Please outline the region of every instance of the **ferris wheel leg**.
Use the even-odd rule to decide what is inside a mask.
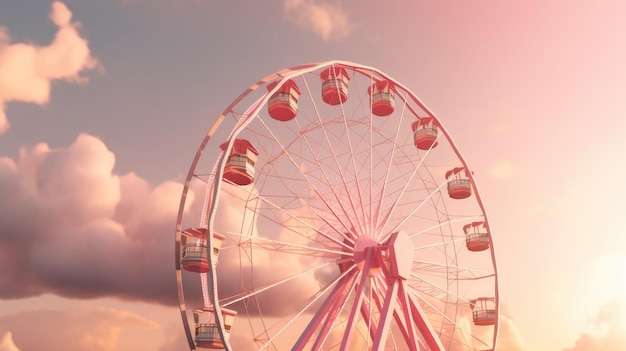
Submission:
[[[395,310],[395,306],[397,298],[398,289],[400,284],[399,280],[394,280],[388,289],[386,294],[385,299],[384,305],[382,310],[372,349],[373,351],[377,351],[384,347],[387,336],[391,318]]]
[[[348,321],[344,335],[341,343],[340,350],[348,350],[350,342],[352,337],[352,333],[356,326],[357,317],[357,313],[361,310],[361,306],[365,295],[365,287],[369,278],[369,272],[371,264],[371,259],[373,255],[373,247],[369,247],[364,250],[365,255],[364,259],[365,263],[364,267],[361,272],[361,278],[356,293],[353,305]]]
[[[406,289],[403,280],[400,280],[399,291],[398,291],[400,302],[402,305],[400,310],[396,308],[393,312],[393,317],[400,332],[406,343],[410,348],[412,350],[419,350],[419,342],[417,338],[417,332],[410,313],[411,309],[408,301],[409,297],[405,293]],[[386,290],[381,290],[379,289],[376,294],[372,297],[379,311],[382,311],[383,305],[382,299],[387,295]],[[372,326],[370,331],[370,335],[373,341],[378,328],[372,320]],[[364,319],[369,321],[369,314],[364,315]],[[385,288],[389,289],[388,285],[383,282]],[[381,282],[384,279],[380,278]]]
[[[412,323],[413,319],[408,318],[403,314],[399,314],[404,312],[404,310],[399,311],[398,309],[394,309],[393,316],[398,328],[407,344],[410,345],[412,339],[416,345],[415,336],[409,331],[408,327],[413,328],[413,325],[407,325],[407,323]],[[384,290],[378,290],[377,293],[373,294],[372,299],[376,305],[378,310],[381,311],[383,308],[383,300],[386,295],[386,289]],[[370,329],[370,335],[373,341],[374,340],[377,327],[375,321],[372,321],[372,325]],[[403,309],[408,309],[408,303],[404,303],[402,299],[401,300]],[[369,320],[369,314],[363,314],[365,320]],[[405,286],[400,285],[400,290]],[[398,292],[402,295],[402,289]],[[384,288],[389,288],[386,284]]]
[[[312,350],[320,350],[321,344],[329,332],[333,323],[337,317],[339,310],[337,307],[342,305],[348,296],[352,286],[358,275],[352,274],[341,279],[330,294],[313,318],[292,349],[292,351],[302,351],[313,335],[315,331],[320,325],[325,316],[325,321],[324,321],[313,346]]]
[[[426,344],[430,350],[435,351],[446,351],[437,336],[432,327],[426,318],[424,313],[419,305],[412,296],[408,296],[412,314],[418,329],[420,333],[423,337]]]
[[[399,324],[406,329],[402,330],[403,334],[411,351],[420,351],[419,342],[417,336],[417,330],[415,330],[415,323],[414,325],[415,318],[412,312],[409,300],[410,300],[409,296],[406,290],[406,280],[398,280],[399,290],[399,299],[401,304],[403,321],[406,323]]]

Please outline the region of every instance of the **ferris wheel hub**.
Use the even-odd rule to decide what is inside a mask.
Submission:
[[[353,250],[353,259],[359,270],[363,271],[366,261],[366,252],[368,249],[372,251],[370,258],[370,263],[368,273],[370,277],[375,276],[381,273],[381,265],[382,261],[380,244],[378,240],[372,236],[368,235],[362,235],[356,241]]]
[[[363,271],[365,266],[367,257],[366,252],[370,251],[369,259],[370,263],[367,273],[370,277],[383,273],[382,267],[385,267],[384,274],[390,278],[399,279],[409,279],[413,260],[414,248],[412,242],[406,233],[402,232],[395,232],[390,235],[389,239],[382,243],[375,237],[368,235],[360,236],[356,241],[353,250],[353,259],[358,269]]]

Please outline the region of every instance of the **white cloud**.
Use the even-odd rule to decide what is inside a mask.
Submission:
[[[499,334],[498,345],[497,349],[503,351],[529,351],[525,344],[512,318],[505,312],[500,313],[499,326]]]
[[[85,82],[86,78],[81,76],[80,73],[98,67],[98,61],[92,57],[87,40],[79,35],[80,23],[71,21],[72,13],[63,2],[55,1],[52,5],[50,16],[51,21],[59,28],[50,45],[42,46],[26,43],[11,43],[10,37],[6,28],[0,26],[0,134],[4,133],[10,126],[5,111],[7,102],[18,101],[33,103],[40,105],[47,103],[50,98],[51,83],[55,80],[63,80],[69,82]]]
[[[352,25],[348,17],[339,4],[335,5],[325,2],[318,2],[314,0],[284,0],[284,7],[285,13],[292,22],[302,29],[309,30],[318,35],[324,40],[342,39],[348,36],[352,30]]]
[[[614,300],[606,303],[602,306],[595,317],[592,322],[593,331],[588,333],[581,333],[573,348],[567,348],[562,351],[597,351],[620,350],[626,350],[626,306],[619,300]]]
[[[0,298],[18,298],[53,293],[61,296],[81,298],[107,296],[172,304],[176,302],[175,279],[166,272],[174,272],[173,252],[174,240],[173,232],[182,186],[179,182],[167,182],[154,186],[133,173],[120,176],[114,173],[115,156],[100,139],[83,133],[68,147],[52,149],[44,143],[22,148],[19,159],[0,158],[0,193],[4,194],[0,206]],[[194,203],[192,191],[189,202]]]
[[[20,350],[15,344],[12,337],[12,333],[9,331],[7,331],[0,340],[0,351],[20,351]]]

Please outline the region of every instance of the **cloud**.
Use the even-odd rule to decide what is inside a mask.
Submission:
[[[51,5],[50,20],[59,28],[50,44],[46,46],[40,46],[28,43],[11,43],[10,37],[6,28],[0,26],[0,134],[4,133],[10,126],[6,116],[6,103],[13,101],[27,102],[42,105],[49,101],[52,80],[60,80],[75,83],[83,83],[88,79],[80,75],[81,72],[97,68],[99,64],[97,60],[92,57],[87,40],[79,35],[80,23],[71,21],[72,13],[63,2],[55,1]]]
[[[563,351],[587,351],[626,350],[626,306],[621,300],[613,300],[602,305],[596,316],[591,322],[592,331],[587,333],[581,333],[573,347],[564,349]]]
[[[182,327],[178,324],[174,325],[172,324],[164,328],[164,334],[168,334],[165,337],[165,341],[159,346],[158,351],[176,351],[185,350],[189,348],[186,336],[182,331]]]
[[[23,147],[17,160],[0,156],[0,193],[4,194],[0,207],[0,299],[24,298],[49,293],[69,298],[115,297],[126,300],[137,300],[176,306],[178,302],[174,274],[174,231],[183,184],[167,181],[154,186],[135,173],[121,175],[114,173],[115,156],[100,139],[87,134],[81,134],[68,147],[52,148],[44,143]],[[311,268],[303,256],[261,250],[255,251],[254,266],[243,274],[254,271],[256,287],[264,286]],[[320,289],[320,280],[326,280],[325,276],[315,276],[311,273],[259,297],[264,306],[276,306],[263,312],[272,316],[286,312],[278,307],[297,308],[280,302],[296,295],[306,299]],[[222,232],[242,233],[240,198],[224,194],[220,203],[217,226]],[[195,200],[194,193],[205,193],[197,183],[189,192],[184,226],[196,226],[203,199]],[[220,256],[219,270],[222,276],[238,275],[240,271],[239,256]],[[197,279],[189,279],[194,289],[185,289],[190,302],[201,301]],[[223,291],[238,292],[238,280],[234,279],[221,286]],[[279,240],[294,234],[278,231],[271,238]],[[305,245],[311,240],[303,236],[288,241]],[[282,222],[287,223],[293,219],[283,218]],[[292,223],[295,229],[302,224]]]
[[[0,298],[21,298],[49,293],[71,298],[87,298],[111,296],[123,299],[150,301],[173,306],[177,302],[174,274],[174,231],[182,184],[168,181],[155,186],[133,173],[118,175],[113,172],[115,157],[102,141],[93,136],[82,134],[68,147],[53,149],[42,143],[21,149],[19,159],[0,158],[0,192],[4,195],[0,206]],[[194,197],[191,191],[190,204]]]
[[[19,351],[21,350],[17,347],[13,341],[12,334],[10,331],[7,331],[0,340],[0,351]]]
[[[499,326],[498,343],[497,350],[504,351],[529,351],[525,344],[513,320],[509,314],[504,306],[501,306],[500,316],[499,321]]]
[[[285,13],[292,22],[302,29],[309,30],[318,35],[324,40],[333,40],[346,38],[352,30],[352,25],[348,17],[339,4],[335,5],[324,2],[319,3],[314,0],[284,0],[284,7]]]
[[[0,345],[0,351],[11,351],[20,350],[25,351],[48,350],[83,351],[114,351],[119,349],[119,337],[122,332],[129,329],[144,328],[153,329],[158,328],[158,324],[131,312],[114,309],[102,308],[82,308],[71,312],[52,310],[30,310],[11,315],[0,317],[0,331],[9,329],[12,331],[5,333]]]

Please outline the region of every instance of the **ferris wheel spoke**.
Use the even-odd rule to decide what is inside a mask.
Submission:
[[[448,264],[434,262],[414,259],[413,262],[420,264],[420,270],[429,273],[439,273],[443,276],[448,276],[450,273],[449,269],[452,268],[456,269],[456,280],[479,280],[485,278],[490,278],[494,276],[493,272],[477,269],[470,267]],[[464,278],[459,278],[460,273],[467,273],[470,275]],[[425,269],[429,266],[439,267],[439,269]],[[483,275],[474,276],[474,273]],[[427,267],[421,267],[421,264],[425,265]]]
[[[434,248],[440,246],[444,246],[444,247],[452,244],[456,244],[460,242],[464,242],[467,240],[464,236],[463,238],[455,238],[451,240],[444,240],[431,244],[419,246],[414,248],[415,251]],[[442,236],[438,234],[437,234],[437,236]]]
[[[250,298],[286,283],[301,277],[306,274],[311,273],[326,267],[335,263],[333,262],[326,262],[312,268],[298,273],[290,276],[286,278],[273,283],[267,285],[242,296],[236,297],[231,297],[224,299],[220,300],[220,305],[223,307],[227,307],[243,300]]]
[[[430,227],[426,228],[422,230],[408,235],[410,239],[415,236],[423,234],[432,230],[435,229],[448,225],[459,222],[469,221],[477,219],[483,218],[483,216],[479,215],[475,216],[466,216],[459,218],[442,221]]]
[[[302,139],[306,146],[323,177],[326,185],[330,188],[333,197],[337,202],[349,225],[346,225],[338,214],[333,209],[326,199],[326,197],[321,194],[317,186],[315,186],[306,176],[305,178],[311,188],[333,216],[336,219],[344,225],[344,230],[339,230],[333,225],[332,227],[340,233],[346,232],[350,232],[350,228],[355,228],[356,226],[352,220],[346,209],[341,201],[339,196],[332,185],[329,177],[325,169],[318,158],[315,154],[314,150],[304,132],[301,135]],[[353,243],[354,239],[350,236],[346,238]],[[324,220],[326,220],[326,216],[319,216]],[[298,121],[295,122],[299,125]]]
[[[449,291],[449,289],[445,289],[427,279],[424,278],[414,273],[410,273],[412,277],[424,282],[441,292],[448,296],[454,297],[456,300],[466,302],[464,303],[470,304],[469,300],[460,296],[459,295]]]
[[[351,192],[346,182],[346,178],[344,175],[343,168],[337,157],[336,151],[331,141],[327,130],[324,122],[323,122],[316,103],[312,96],[311,92],[305,79],[305,84],[310,98],[313,105],[314,111],[321,129],[324,135],[325,139],[330,151],[344,188],[344,190],[349,202],[357,223],[353,223],[353,228],[360,228],[361,232],[363,229],[359,220],[358,222],[358,215],[355,204],[354,200],[352,198]],[[347,128],[346,130],[346,134],[349,134]],[[340,204],[341,205],[340,199],[337,199]],[[353,176],[357,177],[356,172]],[[332,183],[328,183],[329,185]],[[345,121],[345,114],[344,119]],[[358,184],[358,178],[357,181]]]
[[[316,215],[318,219],[319,219],[342,236],[346,240],[353,243],[353,239],[343,231],[338,228],[332,223],[329,221],[328,217],[323,214],[318,212],[314,207],[310,206],[309,205],[308,210],[309,210]],[[268,216],[260,213],[261,216],[275,223],[280,225],[289,230],[292,230],[286,226],[282,223],[275,220],[275,219]],[[319,234],[325,237],[329,234],[325,234],[318,230]],[[278,206],[272,203],[272,207],[277,208]],[[264,201],[265,201],[264,197],[258,197]],[[282,207],[281,210],[285,210]],[[296,232],[296,234],[301,234],[299,233]],[[348,246],[343,246],[346,248]]]
[[[253,236],[232,232],[227,232],[228,235],[240,238],[251,242],[248,246],[252,249],[257,249],[301,255],[307,255],[312,257],[333,258],[339,257],[346,254],[344,251],[333,250],[315,247],[288,242],[270,239],[259,236]],[[227,250],[229,247],[222,247],[221,250]],[[242,247],[244,246],[241,242],[238,246]]]
[[[329,219],[324,214],[320,213],[313,207],[309,207],[310,210],[322,221],[327,225],[333,229],[338,233],[346,240],[353,244],[354,244],[354,239],[349,230],[339,230],[341,229],[337,228],[335,224],[331,223]],[[334,217],[337,218],[337,214],[333,214]],[[344,229],[345,229],[345,225],[344,224]]]
[[[241,188],[250,195],[255,197],[259,199],[276,210],[286,215],[290,218],[295,220],[306,227],[317,232],[319,234],[325,238],[349,250],[351,247],[317,228],[313,225],[305,221],[299,217],[291,213],[280,206],[277,205],[268,199],[258,194],[254,194],[249,190]],[[271,218],[265,217],[276,223],[284,226],[282,223],[278,222]]]
[[[347,117],[344,108],[343,103],[340,106],[347,138],[351,157],[350,158],[352,162],[353,172],[358,199],[360,206],[357,206],[361,209],[362,221],[360,222],[361,226],[368,224],[363,206],[364,200],[363,202],[361,187],[360,182],[358,177],[359,173],[356,166],[355,159],[355,154],[350,135],[349,131],[350,129],[348,125]],[[361,227],[361,228],[361,232],[368,229]],[[347,192],[350,194],[350,191]],[[371,178],[371,172],[370,175]]]
[[[364,210],[362,206],[356,206],[356,204],[363,204],[363,200],[361,196],[360,183],[358,177],[358,173],[354,157],[355,153],[349,130],[348,122],[343,103],[340,104],[341,114],[348,146],[349,153],[352,166],[354,179],[356,188],[356,192],[359,201],[355,203],[351,196],[351,192],[347,185],[347,181],[340,165],[336,157],[335,149],[330,142],[328,136],[326,139],[330,148],[345,189],[351,208],[353,209],[356,221],[362,233],[364,229],[362,226],[366,223],[366,218]],[[315,113],[321,126],[325,131],[325,127],[321,120],[316,101],[313,98],[306,79],[304,79],[312,104],[314,105]],[[357,207],[360,208],[362,221],[358,220],[358,216]]]
[[[439,193],[441,188],[447,185],[447,181],[444,180],[434,191],[430,192],[428,196],[421,201],[418,206],[415,207],[410,213],[405,216],[405,218],[395,225],[394,228],[389,231],[389,235],[388,233],[383,240],[384,241],[388,239],[391,235],[391,233],[395,232],[396,231],[410,218],[419,210],[420,210],[423,205],[427,203],[434,195]]]
[[[389,161],[388,163],[380,192],[380,196],[377,202],[376,219],[376,229],[378,229],[378,220],[380,216],[380,212],[382,211],[386,189],[389,180],[389,176],[392,169],[394,157],[398,143],[398,137],[400,134],[400,129],[406,108],[406,101],[405,101],[396,129],[392,146],[391,154],[389,157]],[[385,219],[384,222],[385,224],[387,219]],[[399,197],[395,200],[398,201]],[[381,228],[384,228],[384,224]],[[418,169],[416,168],[414,172]]]
[[[392,216],[393,212],[397,207],[406,192],[407,188],[412,182],[422,165],[424,161],[429,154],[432,149],[433,148],[429,148],[420,159],[418,163],[414,168],[409,178],[402,189],[396,197],[394,202],[385,215],[383,222],[380,226],[379,232],[383,233],[383,230],[387,225]],[[441,184],[437,189],[429,194],[429,197],[418,206],[421,207],[425,201],[431,197],[434,193],[438,192],[441,187]],[[416,212],[412,212],[412,213],[406,216],[405,220],[414,214]],[[401,224],[396,226],[391,232],[395,231]],[[377,229],[379,226],[377,222]],[[436,140],[437,142],[439,135]],[[385,240],[389,237],[387,236]]]
[[[323,196],[314,184],[309,178],[302,170],[291,155],[261,118],[259,117],[258,119],[274,139],[277,144],[281,147],[284,153],[290,161],[293,166],[298,170],[303,178],[308,184],[310,188],[315,192],[318,197],[325,205],[328,209],[331,214],[341,223],[343,223],[341,217],[337,215],[330,205],[326,202],[325,196]],[[340,245],[345,247],[345,244],[340,242],[335,239],[330,239]],[[343,234],[343,230],[338,232]],[[350,221],[349,216],[347,216],[349,222]],[[344,223],[343,227],[347,227]],[[324,169],[321,166],[320,169]],[[338,199],[336,193],[335,195]]]

